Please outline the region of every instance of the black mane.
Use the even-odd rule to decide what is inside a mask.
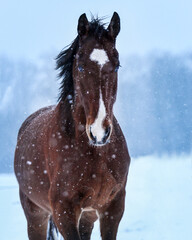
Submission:
[[[59,69],[60,73],[59,71],[58,77],[62,79],[61,82],[60,91],[58,100],[63,100],[63,102],[68,95],[74,96],[74,88],[72,72],[74,58],[76,54],[79,47],[79,36],[77,36],[70,46],[69,44],[63,51],[62,50],[56,58],[56,69]],[[89,29],[88,34],[89,36],[93,36],[98,39],[99,39],[104,35],[108,32],[107,31],[104,26],[106,25],[100,21],[104,19],[95,18],[92,18],[91,22],[89,22]]]

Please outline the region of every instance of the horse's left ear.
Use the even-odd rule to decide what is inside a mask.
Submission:
[[[89,23],[85,13],[83,14],[79,17],[78,24],[78,29],[77,27],[78,32],[78,35],[82,37],[83,36],[87,34],[88,32],[89,27]]]
[[[115,39],[119,33],[120,31],[120,18],[117,12],[114,12],[114,13],[112,17],[111,21],[107,29],[108,30],[108,34],[115,40]]]

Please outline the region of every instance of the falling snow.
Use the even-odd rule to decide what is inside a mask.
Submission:
[[[192,165],[191,156],[171,157],[166,156],[162,158],[152,157],[145,157],[133,160],[130,168],[126,192],[125,212],[119,227],[118,235],[117,239],[122,240],[126,239],[137,240],[182,240],[191,240],[192,232],[191,224],[192,208]],[[23,211],[19,201],[18,186],[14,175],[0,175],[0,200],[1,206],[5,206],[1,210],[1,214],[0,225],[4,227],[1,228],[1,239],[4,240],[10,239],[21,240],[27,239],[27,225]],[[92,240],[100,240],[99,225],[97,221],[92,236]],[[63,196],[67,196],[68,192],[63,191]],[[105,216],[109,213],[105,211]],[[62,214],[66,214],[65,210]]]

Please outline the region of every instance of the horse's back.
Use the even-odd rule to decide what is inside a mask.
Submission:
[[[25,158],[25,161],[33,161],[35,160],[30,158],[35,158],[36,160],[37,156],[44,154],[43,153],[43,145],[46,141],[47,127],[49,123],[54,115],[55,106],[50,106],[40,109],[32,114],[24,121],[19,130],[17,142],[17,145],[15,153],[15,164],[20,162],[23,164],[21,160]]]
[[[22,124],[19,130],[18,135],[18,139],[25,131],[29,127],[36,122],[37,119],[42,117],[42,119],[47,120],[51,117],[52,113],[55,108],[55,106],[53,105],[51,106],[45,107],[38,110],[30,115]]]
[[[47,143],[46,133],[48,130],[49,123],[54,116],[55,110],[55,106],[51,106],[40,109],[28,117],[23,123],[19,131],[16,150],[15,153],[15,158],[14,167],[16,176],[20,186],[20,190],[26,195],[34,202],[38,199],[38,195],[41,188],[41,193],[46,197],[43,197],[40,203],[37,201],[39,205],[44,206],[48,204],[47,195],[49,187],[49,182],[47,174],[46,163],[45,158],[44,147]]]

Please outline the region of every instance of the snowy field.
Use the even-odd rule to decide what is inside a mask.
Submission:
[[[118,236],[118,240],[192,240],[192,156],[172,157],[165,156],[161,158],[150,156],[132,160],[127,187],[126,208],[124,215],[119,228]],[[1,240],[27,240],[26,221],[21,207],[19,202],[18,191],[18,185],[13,175],[0,175],[0,212]],[[99,226],[97,222],[92,235],[92,240],[96,240],[100,239]]]

